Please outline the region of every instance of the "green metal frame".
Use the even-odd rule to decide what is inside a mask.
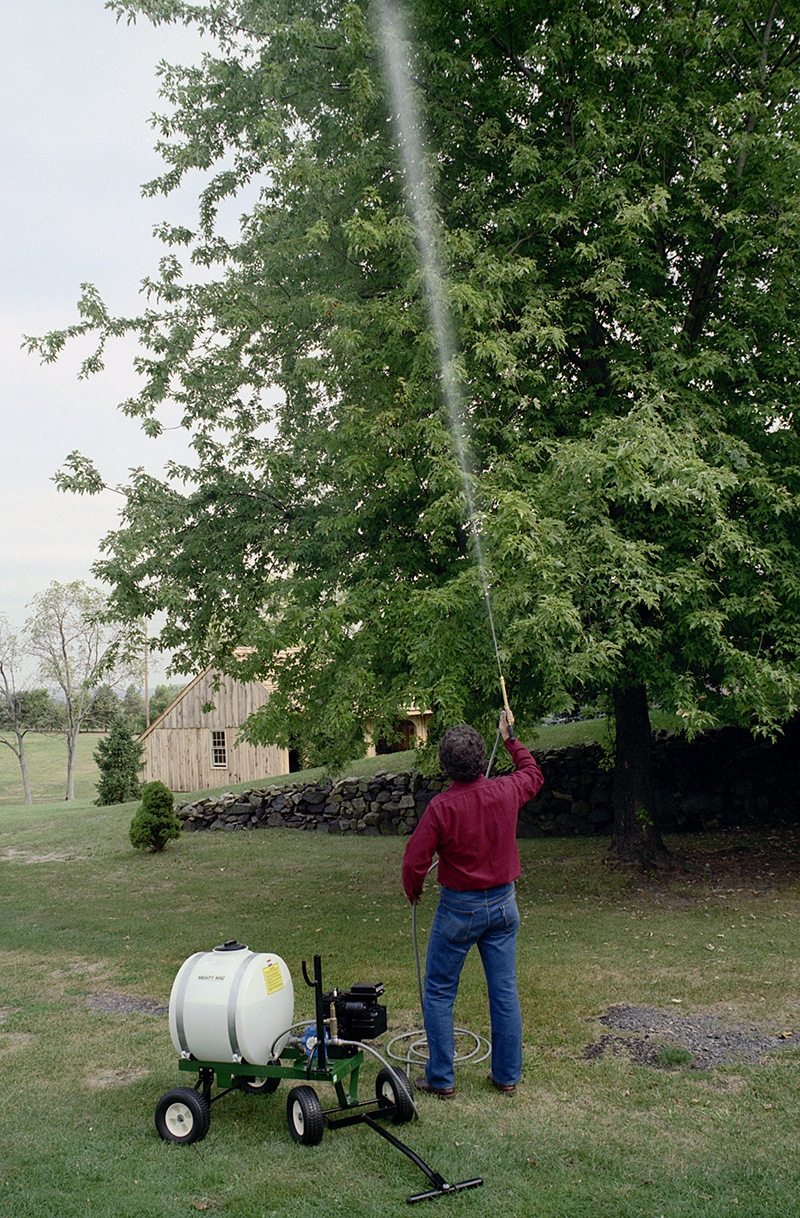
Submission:
[[[235,1078],[264,1078],[287,1079],[303,1082],[330,1082],[334,1087],[341,1109],[345,1110],[358,1105],[358,1088],[361,1068],[364,1062],[364,1053],[360,1050],[347,1057],[331,1057],[328,1050],[325,1068],[314,1065],[312,1055],[311,1064],[303,1052],[292,1047],[286,1047],[282,1055],[293,1060],[286,1064],[280,1062],[264,1065],[253,1065],[245,1063],[201,1061],[193,1058],[180,1058],[178,1065],[179,1070],[200,1074],[201,1079],[209,1077],[209,1072],[215,1076],[219,1087],[230,1088]]]

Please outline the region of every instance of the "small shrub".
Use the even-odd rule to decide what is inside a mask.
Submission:
[[[93,754],[100,772],[100,779],[96,786],[98,797],[95,803],[100,806],[121,803],[138,798],[143,791],[140,778],[143,746],[135,739],[130,725],[121,713],[112,720],[108,736],[99,742]]]
[[[133,818],[130,828],[130,840],[135,848],[161,852],[169,839],[180,838],[181,826],[174,810],[174,797],[168,788],[161,782],[156,781],[146,784],[142,793],[142,801]]]

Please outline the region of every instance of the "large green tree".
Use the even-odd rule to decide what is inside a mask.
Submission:
[[[121,708],[120,700],[116,691],[106,682],[97,686],[93,691],[92,697],[84,717],[82,725],[84,730],[91,731],[108,731],[114,719],[120,714]]]
[[[181,684],[158,684],[150,697],[149,704],[149,720],[152,724],[182,692],[185,686]]]
[[[248,730],[331,757],[353,749],[368,719],[382,726],[410,699],[433,708],[438,725],[461,716],[488,727],[498,704],[497,669],[443,389],[455,385],[505,678],[521,722],[581,698],[605,698],[617,722],[615,850],[622,856],[663,857],[650,788],[648,705],[656,699],[698,730],[718,716],[772,733],[795,711],[800,690],[798,512],[800,48],[797,7],[760,0],[676,0],[656,6],[605,0],[482,0],[467,6],[409,0],[402,58],[412,85],[408,99],[390,94],[385,75],[386,12],[365,2],[111,0],[118,15],[198,23],[218,40],[202,66],[161,70],[169,112],[159,122],[166,171],[148,190],[168,192],[195,169],[207,174],[196,232],[164,225],[165,254],[140,317],[110,318],[96,289],[85,287],[77,324],[31,344],[51,360],[72,334],[96,333],[99,343],[85,370],[101,368],[104,343],[121,332],[139,334],[144,390],[122,407],[156,435],[164,402],[179,403],[196,459],[158,479],[135,470],[120,523],[97,567],[123,616],[167,615],[160,639],[183,667],[208,662],[229,666],[237,643],[253,646],[241,675],[274,675],[279,690]],[[397,118],[423,139],[428,242],[408,204],[397,148]],[[432,242],[437,292],[452,323],[454,353],[444,370],[429,309],[434,278],[420,262]],[[103,474],[76,452],[60,476],[64,489],[98,490]],[[215,226],[220,201],[243,191],[251,201],[235,239]]]

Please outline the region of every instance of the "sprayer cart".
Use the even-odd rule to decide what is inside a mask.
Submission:
[[[209,1131],[211,1105],[236,1090],[255,1095],[274,1094],[283,1079],[293,1082],[286,1103],[288,1129],[295,1142],[310,1147],[320,1143],[325,1130],[364,1123],[408,1157],[429,1179],[431,1190],[406,1198],[410,1203],[481,1185],[481,1178],[451,1185],[378,1121],[397,1126],[411,1121],[417,1113],[411,1085],[404,1071],[384,1061],[376,1077],[374,1099],[359,1101],[358,1088],[366,1050],[381,1056],[362,1042],[386,1032],[386,1007],[378,1003],[384,985],[354,986],[346,992],[323,992],[320,957],[315,955],[313,978],[302,961],[303,980],[315,993],[315,1018],[312,1025],[293,1024],[293,987],[286,964],[274,954],[256,953],[233,941],[187,959],[176,977],[170,999],[170,1031],[179,1055],[178,1069],[198,1075],[195,1085],[175,1087],[163,1095],[155,1109],[157,1133],[165,1140],[185,1145],[202,1140]],[[324,1108],[313,1084],[332,1085],[338,1103]]]

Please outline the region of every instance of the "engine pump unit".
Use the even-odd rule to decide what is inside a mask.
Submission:
[[[338,1034],[345,1040],[359,1041],[377,1038],[387,1030],[387,1015],[385,1005],[379,1004],[378,999],[384,992],[383,983],[368,985],[353,985],[351,989],[344,993],[333,991],[324,994],[322,1000],[325,1019],[329,1019],[333,1008],[338,1024]]]

